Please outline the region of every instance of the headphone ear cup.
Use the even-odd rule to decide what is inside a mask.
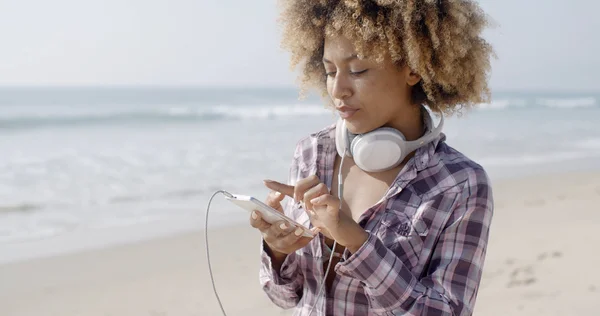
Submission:
[[[349,147],[348,133],[345,125],[345,121],[342,119],[338,119],[336,126],[336,135],[335,137],[336,149],[341,158],[346,151],[346,155],[351,157],[351,150]]]
[[[358,167],[367,172],[378,172],[388,170],[396,166],[402,162],[407,154],[406,149],[406,143],[404,135],[397,130],[390,128],[383,127],[376,130],[357,136],[352,142],[352,150],[354,161]]]

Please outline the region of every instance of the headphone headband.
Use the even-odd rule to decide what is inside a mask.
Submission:
[[[413,141],[406,141],[406,148],[409,153],[428,143],[432,141],[441,134],[442,129],[444,124],[444,118],[442,114],[440,117],[440,121],[437,126],[438,127],[432,128],[434,127],[434,123],[430,113],[425,109],[422,111],[426,112],[427,118],[426,116],[425,122],[428,126],[429,131],[424,135],[418,139]]]

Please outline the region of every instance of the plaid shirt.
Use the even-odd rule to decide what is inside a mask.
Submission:
[[[368,239],[357,252],[345,256],[328,273],[336,272],[330,291],[323,290],[321,299],[313,312],[314,316],[339,315],[472,315],[481,278],[493,208],[493,199],[489,179],[483,168],[446,144],[442,133],[436,140],[417,150],[400,172],[383,198],[360,217],[359,223],[369,234]],[[319,286],[324,280],[324,261],[328,259],[323,237],[321,233],[306,246],[287,256],[279,272],[272,268],[270,257],[261,249],[260,283],[268,296],[276,305],[286,309],[296,307],[294,315],[307,315],[317,298]],[[300,141],[297,146],[291,168],[289,184],[293,185],[298,180],[315,174],[331,189],[334,161],[337,154],[335,143],[335,124]],[[312,228],[306,212],[291,200],[284,208],[286,215]]]

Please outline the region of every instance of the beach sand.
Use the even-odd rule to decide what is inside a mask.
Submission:
[[[600,276],[595,268],[600,266],[600,238],[597,232],[600,228],[600,172],[589,172],[538,176],[493,182],[496,206],[484,275],[474,315],[598,315],[600,311]],[[103,316],[112,315],[144,316],[187,315],[220,315],[219,307],[213,292],[207,268],[203,232],[193,232],[129,244],[17,262],[0,265],[0,315],[14,316],[71,315]],[[209,236],[217,289],[228,315],[290,315],[292,311],[283,311],[271,304],[258,284],[259,254],[259,233],[247,225],[211,230]]]

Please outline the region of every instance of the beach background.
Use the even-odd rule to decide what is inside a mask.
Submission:
[[[268,192],[261,180],[268,178],[285,181],[296,142],[308,134],[335,122],[336,116],[314,95],[300,101],[295,89],[249,89],[137,88],[1,89],[0,94],[0,273],[0,302],[5,315],[217,315],[218,307],[208,276],[203,232],[208,201],[215,191],[222,190],[264,198]],[[600,228],[600,94],[578,93],[507,92],[494,94],[494,102],[446,120],[444,132],[448,143],[485,167],[493,181],[496,207],[479,308],[488,315],[555,313],[562,315],[599,307],[594,297],[600,295],[600,279],[592,272],[600,260],[593,250],[600,240],[593,231]],[[217,288],[230,315],[281,313],[265,299],[258,284],[259,234],[248,226],[248,214],[218,195],[213,199],[209,215],[209,238]]]
[[[262,179],[286,180],[295,145],[300,139],[335,122],[337,118],[314,92],[300,101],[294,75],[287,67],[288,56],[278,49],[275,1],[160,1],[112,0],[82,2],[33,0],[0,3],[0,129],[0,316],[112,316],[222,315],[209,278],[205,242],[206,224],[216,287],[228,315],[292,315],[272,305],[258,283],[260,234],[248,225],[248,214],[218,195],[212,200],[208,223],[205,219],[209,199],[217,189],[264,198],[268,192]],[[449,144],[483,166],[492,180],[495,205],[489,247],[474,315],[597,315],[600,308],[599,244],[600,208],[600,44],[595,33],[600,24],[595,15],[600,6],[591,2],[549,2],[542,7],[531,2],[481,0],[482,7],[502,26],[487,34],[500,59],[493,61],[492,102],[446,119],[444,131]]]

